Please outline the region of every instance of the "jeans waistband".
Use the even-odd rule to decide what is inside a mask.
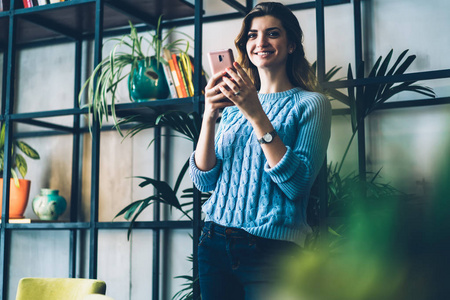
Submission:
[[[231,227],[227,227],[217,224],[213,222],[205,222],[204,226],[204,230],[208,232],[210,235],[215,234],[228,237],[239,238],[244,238],[253,237],[253,236],[244,230],[242,229]]]

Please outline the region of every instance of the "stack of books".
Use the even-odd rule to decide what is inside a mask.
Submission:
[[[191,57],[185,53],[176,54],[169,51],[170,50],[164,49],[164,58],[168,63],[169,65],[163,64],[165,74],[169,87],[171,98],[183,98],[190,97],[194,96],[193,75],[194,70],[193,61],[192,57]]]
[[[22,0],[24,7],[24,8],[35,7],[33,6],[38,6],[55,3],[67,1],[70,1],[68,0]],[[0,0],[1,1],[10,1],[8,0]]]

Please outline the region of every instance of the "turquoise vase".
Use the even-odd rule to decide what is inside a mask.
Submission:
[[[130,75],[128,81],[128,86],[131,98],[133,101],[138,102],[146,101],[154,99],[164,99],[168,97],[170,92],[161,62],[158,69],[156,60],[153,56],[151,59],[145,59],[138,62],[138,66],[133,70],[133,76]]]
[[[63,197],[59,195],[59,191],[52,189],[41,189],[40,194],[33,199],[32,204],[32,208],[34,212],[38,217],[41,220],[53,221],[57,220],[59,216],[63,214],[66,209],[67,205],[66,201]]]

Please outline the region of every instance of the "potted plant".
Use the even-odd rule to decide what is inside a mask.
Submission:
[[[120,37],[110,39],[106,42],[115,42],[114,46],[107,57],[100,63],[95,68],[92,74],[87,80],[83,86],[79,94],[79,101],[82,102],[82,95],[87,88],[88,103],[85,106],[89,108],[89,113],[92,114],[94,119],[98,120],[101,128],[103,119],[108,120],[108,104],[111,104],[111,114],[116,125],[117,121],[115,110],[116,94],[119,83],[128,77],[128,86],[129,96],[132,101],[143,101],[155,98],[161,99],[166,98],[169,94],[169,90],[162,64],[168,65],[166,50],[179,52],[183,54],[184,58],[188,57],[186,53],[189,48],[189,43],[187,39],[178,39],[172,42],[168,42],[169,36],[174,32],[174,28],[168,30],[166,34],[161,35],[160,25],[162,17],[160,17],[154,34],[147,32],[149,37],[143,36],[139,36],[136,28],[130,21],[130,33]],[[179,32],[189,38],[186,34]]]
[[[18,219],[23,218],[23,214],[26,208],[28,201],[30,185],[30,180],[24,179],[27,173],[28,167],[24,156],[17,150],[20,150],[23,154],[32,159],[39,159],[40,157],[36,150],[23,141],[13,140],[12,144],[13,144],[11,151],[11,171],[10,193],[9,200],[10,198],[9,217],[13,219]],[[5,125],[3,124],[1,128],[0,139],[0,208],[2,204],[3,194],[3,176],[5,153],[4,154],[5,132]],[[23,177],[19,180],[18,172]]]
[[[384,103],[395,95],[406,91],[418,93],[434,99],[436,95],[431,88],[417,84],[415,81],[396,83],[381,83],[358,87],[348,87],[347,95],[333,91],[325,94],[329,97],[349,104],[352,134],[340,161],[336,163],[330,163],[327,170],[328,200],[328,216],[340,218],[342,221],[327,229],[330,234],[330,250],[334,250],[346,240],[345,236],[349,228],[348,217],[342,218],[348,211],[352,211],[357,203],[353,201],[360,198],[354,195],[359,193],[359,188],[364,186],[366,201],[374,203],[378,202],[382,199],[401,199],[405,194],[399,191],[389,184],[380,181],[380,170],[374,173],[368,172],[361,177],[357,171],[343,174],[342,168],[358,130],[358,124]],[[408,50],[404,50],[397,58],[390,68],[393,51],[392,49],[384,59],[381,55],[370,70],[367,78],[376,77],[383,77],[404,74],[415,59],[415,55],[407,55]],[[317,212],[319,203],[316,195],[309,201],[313,220],[318,218]],[[317,246],[318,228],[314,228],[315,232],[309,239],[309,248],[313,249]],[[364,78],[364,63],[362,63],[357,70],[358,78]],[[350,63],[347,74],[348,81],[354,79]],[[359,117],[356,110],[359,105],[365,107]],[[336,73],[326,75],[327,82]]]

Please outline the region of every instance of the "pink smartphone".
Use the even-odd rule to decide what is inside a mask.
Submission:
[[[231,49],[227,49],[225,50],[221,50],[213,51],[208,53],[208,58],[211,68],[212,74],[210,75],[213,75],[219,72],[223,72],[228,67],[234,69],[233,64],[234,60],[233,53]]]

